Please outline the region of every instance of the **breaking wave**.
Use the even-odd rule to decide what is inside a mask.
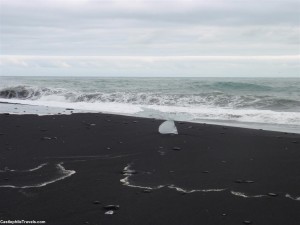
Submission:
[[[29,86],[14,86],[0,89],[0,98],[8,99],[54,101],[72,102],[103,103],[121,103],[139,105],[179,106],[186,107],[196,106],[217,107],[236,109],[265,109],[277,111],[295,111],[300,110],[300,100],[295,100],[283,98],[277,98],[266,95],[240,95],[230,94],[219,91],[213,91],[196,94],[172,94],[162,93],[140,92],[122,92],[118,91],[110,92],[101,92],[97,91],[93,92],[87,92],[74,91],[58,88],[44,88]],[[226,85],[231,87],[244,86],[240,84],[239,85],[228,82]],[[216,86],[220,85],[224,87],[223,83],[217,83]],[[246,87],[250,86],[253,89],[250,84],[245,84]],[[254,86],[257,88],[264,88],[261,86]]]

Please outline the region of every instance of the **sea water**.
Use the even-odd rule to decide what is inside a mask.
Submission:
[[[199,122],[273,130],[295,132],[300,134],[300,78],[131,78],[69,77],[0,77],[0,102],[15,103],[26,105],[26,110],[16,110],[14,106],[8,107],[2,104],[0,112],[17,113],[21,114],[27,112],[43,115],[56,113],[59,108],[63,113],[65,108],[71,108],[80,112],[102,112],[172,120]],[[30,111],[30,106],[36,108]]]

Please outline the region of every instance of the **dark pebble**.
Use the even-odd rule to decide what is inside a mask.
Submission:
[[[252,224],[252,221],[246,220],[242,222],[245,224]]]
[[[100,202],[98,201],[93,201],[93,204],[100,204]]]
[[[209,171],[202,171],[202,173],[209,173]]]
[[[179,147],[173,147],[173,151],[174,150],[178,151],[182,149]]]
[[[108,210],[117,210],[121,207],[118,205],[107,205],[103,207],[103,209]]]
[[[235,180],[235,183],[243,183],[243,180]]]
[[[67,108],[64,110],[75,110],[72,108]]]
[[[298,143],[298,141],[292,141],[292,143]]]
[[[2,135],[4,135],[4,133],[0,133],[0,137]]]
[[[11,115],[8,113],[4,113],[4,115],[9,116],[7,115]]]
[[[9,179],[10,178],[5,178],[2,180],[8,181]]]

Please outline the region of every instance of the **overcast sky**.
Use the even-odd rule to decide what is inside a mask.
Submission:
[[[263,76],[286,77],[300,77],[300,0],[294,0],[180,0],[0,0],[0,64],[1,68],[0,75],[24,75],[105,76]]]

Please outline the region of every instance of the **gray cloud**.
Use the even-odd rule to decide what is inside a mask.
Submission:
[[[210,1],[182,0],[134,0],[66,0],[62,1],[54,0],[1,0],[0,11],[0,55],[50,55],[57,56],[61,55],[78,56],[86,55],[105,56],[214,56],[222,55],[233,56],[261,56],[300,55],[299,9],[300,5],[299,1],[293,0],[256,0],[252,1],[232,0],[214,0]],[[23,66],[27,63],[27,67],[34,67],[73,68],[80,62],[72,60],[55,62],[49,59],[29,61],[28,58]],[[296,75],[295,64],[282,64],[281,70],[288,67],[287,71]],[[157,68],[168,64],[167,68],[174,70],[178,69],[172,62],[156,63]],[[7,73],[17,66],[1,59]],[[99,60],[97,63],[84,60],[87,66],[99,68]],[[192,65],[190,61],[185,63],[195,70],[202,69]],[[115,64],[109,63],[104,67],[115,66]],[[232,69],[227,61],[223,64]],[[139,61],[136,68],[140,68],[142,64]],[[179,70],[183,71],[187,67],[182,66]],[[189,73],[197,74],[190,69],[188,69]],[[243,62],[243,69],[246,65],[250,64]],[[241,65],[241,61],[237,61],[237,65]],[[135,65],[131,61],[128,65]]]

